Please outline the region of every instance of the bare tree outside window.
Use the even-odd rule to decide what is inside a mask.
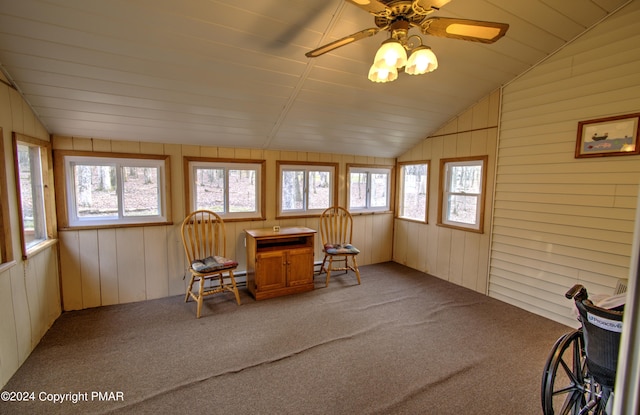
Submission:
[[[483,232],[483,219],[484,199],[486,175],[485,168],[487,161],[487,156],[447,159],[441,159],[440,163],[441,179],[440,203],[438,223],[442,225],[474,231]]]
[[[217,213],[224,213],[224,187],[225,171],[221,168],[196,168],[195,173],[196,179],[194,188],[196,196],[196,210],[211,210]]]
[[[401,167],[401,182],[400,211],[399,216],[403,218],[422,221],[426,221],[427,193],[428,167],[427,163],[422,162],[415,164],[403,164]]]
[[[278,190],[279,203],[277,216],[318,214],[325,209],[332,206],[335,192],[334,176],[336,167],[332,165],[309,164],[292,162],[292,164],[278,163],[277,168],[279,177]]]
[[[325,209],[330,207],[330,189],[329,185],[330,179],[330,173],[326,171],[310,171],[308,174],[310,191],[308,197],[308,209]]]
[[[160,214],[160,199],[159,178],[160,172],[158,168],[142,167],[127,167],[128,174],[123,182],[123,200],[124,208],[123,212],[124,216],[153,216]]]
[[[257,192],[255,191],[256,183],[255,178],[256,174],[256,170],[234,169],[230,169],[228,175],[229,185],[229,212],[255,212],[257,209]]]
[[[248,160],[239,161],[221,160],[206,158],[185,158],[185,165],[189,172],[189,194],[191,209],[196,210],[210,210],[216,212],[226,220],[232,219],[251,218],[261,217],[264,203],[261,195],[263,191],[261,178],[265,162]]]
[[[24,143],[17,143],[18,173],[21,208],[22,214],[23,234],[25,246],[28,248],[40,242],[47,239],[44,206],[44,191],[42,178],[41,157],[40,147],[36,145],[31,145]]]
[[[389,208],[389,197],[390,173],[371,173],[371,183],[372,181],[371,189],[370,204],[372,208]]]
[[[350,197],[349,209],[366,208],[367,206],[367,199],[368,177],[369,176],[367,172],[352,172],[349,177],[350,183],[349,189]]]
[[[67,203],[66,215],[57,223],[63,227],[84,227],[97,228],[145,223],[166,223],[169,217],[166,198],[168,194],[167,171],[168,156],[152,155],[130,155],[122,153],[99,153],[79,151],[56,151],[54,167],[65,180],[59,194]]]
[[[304,171],[294,171],[288,170],[282,172],[282,210],[302,210],[304,207],[304,201],[303,197],[304,191]]]
[[[118,197],[116,191],[116,166],[98,165],[74,164],[73,169],[76,209],[76,213],[79,218],[93,218],[118,217]]]
[[[482,174],[482,166],[473,166],[462,165],[458,166],[451,166],[450,173],[449,200],[448,198],[447,220],[454,222],[459,222],[469,224],[475,224],[477,220],[478,197],[481,192]]]
[[[348,165],[348,191],[349,199],[348,208],[352,211],[377,211],[390,209],[390,196],[389,194],[391,182],[391,167],[351,165],[353,166]]]
[[[22,258],[26,260],[34,252],[51,238],[55,238],[56,230],[53,225],[54,206],[51,169],[51,142],[13,132],[12,137],[15,179]],[[13,253],[7,249],[6,241],[9,240],[9,235],[4,235],[2,244],[2,258],[4,262]],[[3,225],[8,225],[8,217],[4,216],[6,212],[3,205],[2,213]],[[3,229],[8,233],[8,226]]]

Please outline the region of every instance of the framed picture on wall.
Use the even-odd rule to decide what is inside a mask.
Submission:
[[[640,113],[632,114],[582,121],[578,123],[577,144],[576,142],[575,157],[578,158],[612,156],[640,154],[639,135],[640,137]]]

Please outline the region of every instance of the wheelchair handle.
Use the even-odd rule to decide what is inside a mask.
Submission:
[[[588,298],[588,296],[586,288],[580,284],[576,284],[564,294],[567,299],[573,299],[576,301],[581,301]]]

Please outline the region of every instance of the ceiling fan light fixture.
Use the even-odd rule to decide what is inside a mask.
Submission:
[[[382,67],[373,64],[369,70],[368,79],[373,82],[380,83],[384,83],[393,81],[397,79],[398,75],[397,69],[394,67],[389,68],[384,66]]]
[[[389,82],[396,79],[398,70],[414,75],[429,73],[438,68],[438,60],[429,47],[423,45],[421,36],[408,34],[411,29],[416,26],[425,35],[491,44],[503,37],[509,28],[509,24],[497,22],[433,16],[428,16],[452,0],[345,0],[374,16],[375,27],[363,30],[305,53],[306,57],[316,57],[351,43],[374,35],[381,31],[389,32],[389,36],[380,46],[376,52],[373,64],[369,71],[368,79],[374,82]]]
[[[407,54],[405,49],[399,41],[390,37],[382,43],[375,56],[374,61],[374,65],[378,67],[396,68],[400,68],[406,65],[407,59]]]
[[[412,75],[418,75],[434,71],[438,66],[437,58],[430,47],[421,45],[413,49],[405,67],[405,73]]]

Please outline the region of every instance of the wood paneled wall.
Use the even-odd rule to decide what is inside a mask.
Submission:
[[[495,91],[446,125],[409,152],[400,157],[397,161],[429,160],[428,223],[426,224],[400,219],[395,219],[394,252],[393,260],[397,262],[485,294],[487,287],[487,268],[489,252],[493,187],[494,179],[496,142],[500,93]],[[437,226],[438,198],[438,191],[440,184],[439,167],[440,159],[446,158],[488,155],[486,199],[484,210],[484,233],[478,233]]]
[[[640,174],[640,156],[609,157],[598,159],[573,159],[577,121],[640,111],[640,30],[640,2],[634,2],[504,88],[499,137],[496,147],[500,95],[497,91],[455,119],[398,160],[431,160],[430,181],[429,224],[421,224],[396,219],[390,214],[356,216],[356,244],[363,247],[359,263],[364,264],[393,260],[475,290],[494,297],[570,325],[576,324],[571,313],[572,306],[561,294],[574,282],[584,283],[593,292],[610,293],[617,282],[628,277],[633,224]],[[0,385],[4,385],[23,362],[61,312],[58,274],[61,269],[64,308],[69,310],[184,294],[184,256],[178,231],[184,212],[182,156],[267,159],[267,221],[230,223],[228,251],[244,261],[243,229],[250,227],[301,225],[316,228],[316,219],[275,221],[275,160],[338,161],[340,168],[340,204],[344,204],[346,163],[394,165],[395,161],[339,155],[188,146],[82,138],[56,137],[53,148],[98,151],[159,154],[171,155],[174,226],[168,226],[59,232],[60,261],[54,246],[25,261],[19,260],[0,267]],[[495,193],[495,201],[487,197],[484,235],[436,226],[438,173],[439,158],[489,154],[488,195]],[[9,196],[13,250],[19,252],[19,231],[11,146],[11,131],[47,140],[49,135],[17,92],[3,78],[0,87],[0,125],[3,129],[7,170],[7,192]],[[315,259],[322,258],[318,247]]]
[[[65,311],[184,294],[186,265],[180,234],[180,225],[186,214],[183,160],[183,156],[266,160],[266,221],[225,222],[228,238],[227,254],[239,261],[239,271],[246,270],[246,251],[244,243],[244,229],[279,226],[303,226],[318,229],[318,218],[276,220],[276,160],[297,161],[330,162],[339,164],[339,203],[344,206],[346,198],[346,163],[354,163],[395,166],[395,159],[386,159],[319,153],[304,153],[193,146],[53,136],[54,149],[170,155],[173,225],[93,230],[60,231],[60,261],[62,276],[62,288]],[[382,262],[391,260],[393,225],[393,214],[357,215],[354,219],[354,242],[362,251],[358,259],[360,265]],[[321,243],[317,235],[315,260],[322,260]]]
[[[7,194],[9,203],[9,213],[11,228],[6,230],[5,238],[10,238],[14,260],[0,266],[0,388],[4,385],[31,353],[42,337],[61,313],[57,245],[55,241],[24,262],[21,258],[21,251],[18,203],[15,182],[12,141],[12,132],[15,132],[48,141],[49,135],[17,91],[8,85],[8,81],[0,74],[0,125],[3,137],[6,173],[6,183],[0,183],[0,191]]]
[[[572,303],[562,296],[574,283],[582,283],[592,293],[611,294],[618,281],[628,279],[636,203],[640,178],[640,156],[629,156],[574,159],[578,122],[615,115],[640,112],[640,1],[632,3],[504,88],[498,155],[489,292],[491,296],[569,325],[576,326]]]

